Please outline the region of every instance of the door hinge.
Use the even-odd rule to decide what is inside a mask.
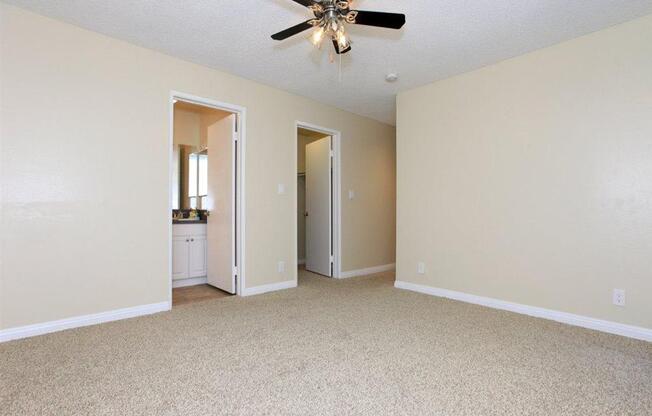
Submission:
[[[238,268],[239,267],[234,267],[233,270],[233,274],[237,277],[239,273]]]
[[[236,134],[234,134],[233,138],[234,142],[237,142],[238,140],[238,135]]]
[[[330,157],[333,158],[335,154],[334,150],[330,150]]]
[[[334,263],[334,257],[332,254],[330,257],[330,262],[333,263]]]

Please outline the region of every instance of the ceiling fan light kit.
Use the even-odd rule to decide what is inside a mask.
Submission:
[[[306,7],[312,11],[315,17],[270,36],[275,40],[281,41],[312,28],[315,30],[309,39],[319,49],[325,39],[330,39],[337,54],[344,54],[351,51],[351,41],[346,32],[346,24],[354,24],[372,26],[393,29],[400,29],[405,23],[405,14],[355,10],[351,9],[351,0],[292,0]]]

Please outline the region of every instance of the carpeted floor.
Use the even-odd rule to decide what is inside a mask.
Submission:
[[[247,298],[230,297],[178,306],[168,313],[78,329],[0,345],[0,414],[5,415],[494,415],[652,415],[652,344],[636,341],[515,314],[394,289],[392,273],[337,281],[301,272],[300,288]]]

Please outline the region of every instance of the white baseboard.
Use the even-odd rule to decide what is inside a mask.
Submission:
[[[372,274],[395,270],[395,263],[383,265],[361,269],[341,272],[339,278],[343,279],[348,278]]]
[[[514,303],[506,301],[438,288],[396,280],[395,285],[396,288],[408,290],[430,295],[447,298],[460,301],[513,312],[555,321],[575,326],[577,326],[645,341],[652,342],[652,329],[623,324],[564,312],[526,305]]]
[[[0,343],[64,330],[124,319],[147,315],[170,310],[170,303],[166,301],[158,303],[137,306],[93,314],[86,315],[42,323],[0,330]]]
[[[258,286],[249,288],[244,288],[242,296],[248,296],[257,295],[270,292],[287,289],[293,288],[297,287],[297,281],[294,280],[265,285]]]
[[[180,280],[174,280],[172,284],[172,288],[177,288],[191,286],[199,285],[203,284],[207,284],[207,277],[199,277],[195,278],[192,278]]]
[[[298,261],[298,265],[302,265],[306,264],[306,259],[299,259]]]

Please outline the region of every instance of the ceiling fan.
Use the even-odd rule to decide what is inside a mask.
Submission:
[[[311,28],[315,28],[310,40],[316,47],[320,47],[322,42],[326,38],[331,40],[337,54],[345,54],[351,50],[351,42],[345,31],[345,24],[355,24],[395,29],[400,29],[405,23],[405,15],[403,14],[356,10],[350,8],[352,0],[292,0],[308,8],[315,14],[313,18],[270,36],[275,40],[281,41]]]

